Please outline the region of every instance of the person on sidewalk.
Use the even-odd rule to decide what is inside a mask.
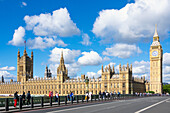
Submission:
[[[59,96],[58,92],[56,92],[55,97],[55,101],[58,102],[58,98]]]
[[[101,98],[101,91],[99,91],[99,98]]]
[[[88,100],[89,96],[88,92],[86,92],[85,99],[86,100]]]
[[[14,94],[14,107],[16,107],[18,99],[19,99],[17,90]]]
[[[51,96],[51,91],[49,91],[49,99]]]
[[[23,104],[24,106],[25,104],[25,98],[26,96],[24,91],[22,96]]]
[[[70,101],[70,96],[68,92],[67,97],[68,101]]]
[[[70,94],[70,99],[71,101],[73,96],[73,102],[74,100],[74,96],[72,92]]]
[[[30,91],[28,91],[27,96],[27,105],[31,104],[30,103],[31,96]]]
[[[51,91],[51,96],[53,99],[53,91]]]
[[[89,92],[89,100],[91,100],[92,96],[92,92]]]

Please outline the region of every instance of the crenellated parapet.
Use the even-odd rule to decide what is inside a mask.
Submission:
[[[134,77],[131,79],[135,82],[145,83],[145,77]]]

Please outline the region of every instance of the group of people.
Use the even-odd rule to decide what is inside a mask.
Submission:
[[[70,95],[68,92],[67,96],[67,100],[70,101],[71,101],[71,100],[73,96],[73,102],[74,100],[74,96],[73,92],[70,92]],[[59,96],[59,94],[56,90],[55,95],[55,101],[58,102]],[[49,97],[52,97],[53,99],[53,91],[50,91],[49,93]]]
[[[20,97],[22,100],[23,105],[25,105],[25,101],[27,100],[27,105],[31,104],[30,103],[31,95],[29,90],[26,96],[24,91],[23,94],[24,95],[19,95],[18,97],[18,93],[17,90],[14,94],[14,107],[16,107],[17,103],[19,100]]]
[[[135,96],[141,96],[139,97],[144,96],[150,96],[152,94],[148,93],[141,93],[135,92]]]
[[[86,92],[85,99],[86,100],[91,100],[92,96],[92,92],[88,92],[90,93]]]
[[[101,92],[100,90],[99,94],[99,98],[103,98],[103,100],[106,96],[106,98],[110,98],[110,96],[117,95],[119,97],[120,96],[120,92],[116,93],[115,91],[114,93],[110,92],[111,93],[104,91],[106,92]]]

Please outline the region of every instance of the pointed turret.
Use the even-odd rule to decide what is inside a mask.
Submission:
[[[131,63],[130,69],[132,72],[132,65]]]
[[[157,26],[157,24],[155,24],[155,32],[153,37],[158,37]]]
[[[18,48],[18,57],[20,57],[20,52]]]
[[[4,82],[4,78],[2,74],[1,81],[3,84]]]
[[[28,55],[27,54],[26,49],[24,49],[24,56]]]
[[[33,59],[33,49],[31,52],[31,59]]]
[[[62,49],[61,54],[60,64],[64,65],[64,60],[63,55],[63,51]]]
[[[102,73],[103,71],[103,63],[102,65]]]
[[[121,62],[119,65],[119,74],[121,71]]]
[[[114,65],[113,63],[113,67],[112,72],[114,73],[115,72]]]
[[[129,63],[127,61],[127,70],[129,70]]]
[[[159,38],[157,30],[157,24],[155,24],[155,32],[153,37],[153,41],[159,41]]]
[[[107,70],[111,71],[111,68],[109,63],[109,69]]]

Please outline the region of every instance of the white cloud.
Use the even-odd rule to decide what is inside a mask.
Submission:
[[[170,22],[169,24],[170,16],[169,14],[170,10],[170,6],[169,8],[170,1],[168,0],[135,0],[135,3],[128,3],[126,6],[119,10],[115,9],[109,9],[103,10],[99,12],[99,16],[97,17],[95,22],[94,22],[92,31],[96,36],[101,38],[103,43],[104,42],[110,42],[110,40],[120,41],[125,42],[135,42],[141,40],[141,39],[146,41],[151,39],[154,33],[154,25],[158,23],[158,31],[162,38],[163,37],[167,37],[168,35],[168,31],[170,31]]]
[[[23,46],[24,44],[24,42],[25,30],[21,25],[19,28],[15,30],[15,32],[13,36],[13,39],[7,43],[15,46]]]
[[[103,59],[103,61],[110,61],[111,59],[109,57],[105,56]]]
[[[16,76],[12,74],[7,71],[0,71],[0,79],[2,76],[3,75],[5,82],[9,82],[12,78],[15,82],[17,78]]]
[[[92,77],[97,78],[101,76],[101,71],[100,69],[97,73],[93,72],[87,72],[86,76],[90,77],[88,78],[94,78]]]
[[[165,65],[169,65],[170,67],[170,53],[164,53],[163,56],[163,62]]]
[[[26,6],[27,6],[27,3],[26,2],[22,2],[22,3],[21,7]]]
[[[68,45],[66,44],[61,40],[57,40],[56,38],[49,38],[45,37],[45,38],[40,37],[36,37],[33,39],[28,39],[27,44],[28,45],[30,49],[40,49],[44,50],[42,49],[53,47],[57,44],[59,46],[61,46],[64,47]]]
[[[40,36],[52,36],[69,37],[74,35],[78,35],[80,34],[80,30],[77,27],[75,23],[71,20],[70,15],[67,9],[65,8],[61,8],[59,9],[52,12],[54,13],[39,14],[41,15],[28,16],[28,15],[24,17],[24,19],[26,23],[26,29],[29,30],[33,30],[34,34]]]
[[[15,71],[17,69],[15,67],[11,67],[5,66],[6,67],[1,67],[0,70],[3,71]]]
[[[149,61],[145,61],[141,60],[143,61],[135,61],[132,66],[133,66],[132,72],[134,73],[132,74],[140,74],[138,75],[145,74],[149,74],[150,72],[150,62]]]
[[[102,59],[98,53],[94,51],[89,51],[91,52],[82,52],[82,54],[83,56],[78,59],[78,63],[81,65],[85,66],[90,65],[100,65],[102,63]]]
[[[92,44],[92,42],[90,42],[90,38],[88,34],[84,33],[82,36],[83,42],[82,40],[81,44],[88,46]]]
[[[75,62],[75,58],[79,56],[81,53],[81,51],[79,50],[74,50],[59,48],[55,47],[51,52],[50,56],[49,54],[50,58],[49,61],[52,62],[59,63],[60,61],[61,56],[61,52],[63,51],[63,55],[65,63],[67,64],[74,63]]]
[[[163,82],[164,80],[165,82],[170,84],[170,74],[164,74],[163,78]]]
[[[170,66],[164,66],[163,71],[164,74],[170,74]]]
[[[112,56],[122,58],[128,58],[133,55],[137,53],[141,53],[142,52],[139,47],[135,46],[137,45],[132,45],[120,43],[118,43],[114,45],[110,48],[106,48],[106,49],[107,50],[103,51],[103,55]]]

